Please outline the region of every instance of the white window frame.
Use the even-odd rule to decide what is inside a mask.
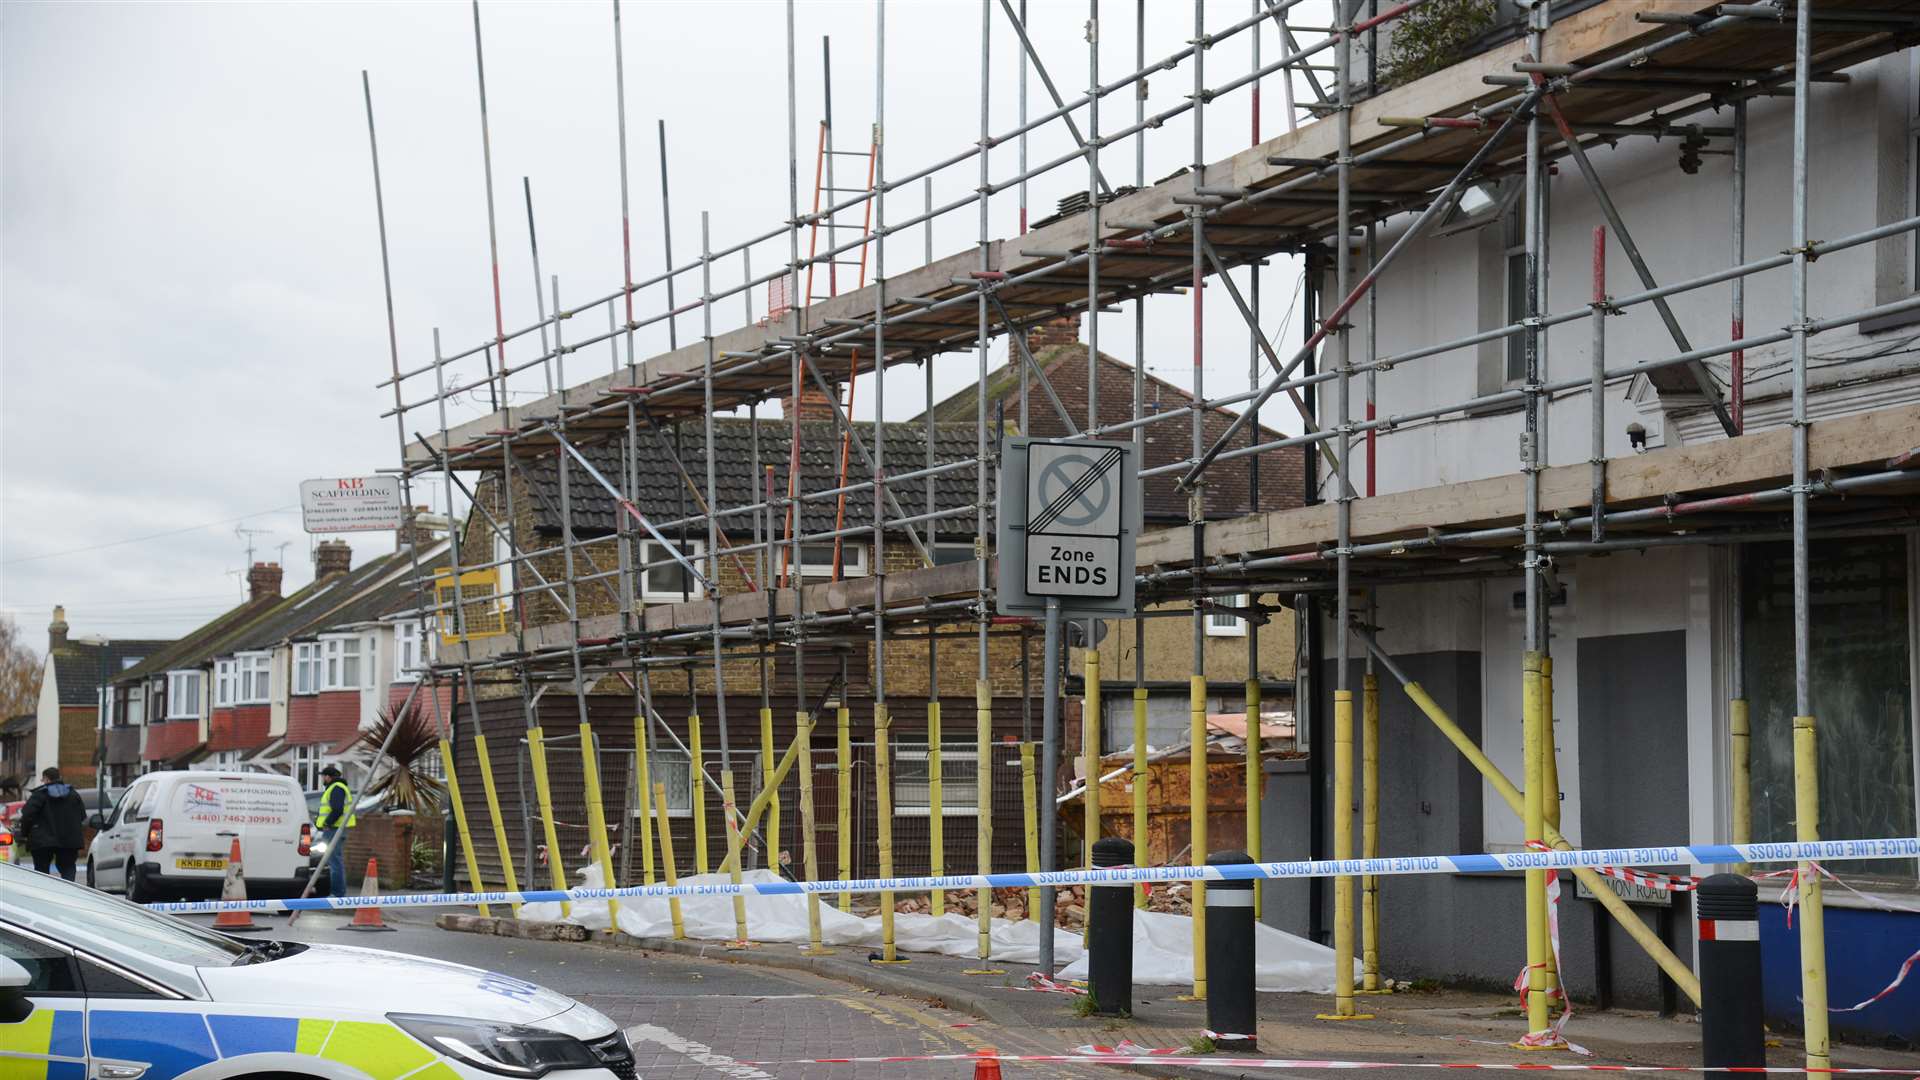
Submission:
[[[363,665],[367,659],[362,655],[361,638],[357,635],[322,637],[321,642],[323,660],[321,689],[325,691],[358,690],[362,688],[365,678]]]
[[[395,645],[395,662],[392,681],[396,683],[410,683],[419,681],[421,671],[427,666],[426,650],[429,639],[422,620],[402,620],[393,624],[393,634]]]
[[[978,749],[973,743],[942,741],[942,818],[976,816]],[[929,757],[927,743],[900,743],[894,755],[893,787],[894,811],[896,817],[931,817],[930,781],[924,784],[902,782],[903,766],[912,763],[915,771],[928,772],[927,762]],[[964,766],[964,772],[956,771],[955,766]]]
[[[641,571],[639,578],[640,600],[648,602],[675,603],[690,599],[699,599],[703,595],[696,584],[684,592],[680,589],[657,589],[652,586],[654,575],[670,568],[663,566],[657,566]],[[640,542],[641,564],[660,562],[671,558],[668,547],[648,538]],[[698,566],[706,551],[704,540],[689,539],[681,550],[683,555]],[[672,568],[684,574],[684,569],[676,565]]]
[[[315,744],[308,745],[295,745],[291,762],[292,774],[303,790],[311,789],[317,784],[320,769],[325,763],[321,745]]]
[[[237,653],[234,659],[236,677],[235,684],[236,696],[232,704],[241,705],[269,704],[271,695],[271,654],[267,652]]]
[[[218,770],[236,770],[240,768],[242,751],[236,750],[216,751],[205,764],[206,768]]]
[[[1503,230],[1500,281],[1504,325],[1512,325],[1527,316],[1524,306],[1526,259],[1526,218],[1524,200],[1514,200],[1502,213],[1499,219]],[[1514,334],[1503,338],[1501,344],[1501,372],[1503,386],[1514,386],[1525,382],[1524,364],[1527,334]],[[1517,267],[1522,277],[1520,297],[1515,295],[1513,279]],[[1516,374],[1516,361],[1520,369]]]
[[[323,680],[324,662],[320,641],[294,643],[293,647],[293,673],[292,694],[296,696],[310,696],[320,692]]]
[[[145,699],[146,691],[144,684],[137,684],[127,688],[126,726],[139,727],[146,723]]]
[[[1210,609],[1206,613],[1205,628],[1207,637],[1244,638],[1248,635],[1248,623],[1245,618]],[[1237,608],[1248,608],[1251,604],[1250,594],[1243,593],[1213,598],[1218,602]]]
[[[800,546],[800,574],[803,578],[828,579],[833,576],[833,540],[812,543],[805,543]],[[841,576],[846,579],[867,576],[867,546],[842,539],[842,563]],[[809,561],[808,556],[810,551],[817,553],[824,552],[824,561]]]
[[[201,714],[202,689],[204,673],[198,669],[180,669],[167,672],[166,714],[165,719],[199,719]]]
[[[376,688],[378,681],[378,655],[379,636],[375,633],[369,633],[364,636],[361,654],[361,688],[370,690]]]
[[[215,687],[214,708],[228,708],[236,704],[238,696],[238,662],[233,658],[215,660]]]

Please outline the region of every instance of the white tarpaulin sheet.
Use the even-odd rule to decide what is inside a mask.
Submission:
[[[1333,992],[1333,950],[1261,924],[1256,924],[1256,985],[1261,992]],[[1190,985],[1193,978],[1191,919],[1182,915],[1135,910],[1133,975],[1136,985]],[[925,914],[896,914],[895,941],[899,951],[977,957],[977,922],[967,916],[951,913],[937,917]],[[802,895],[745,896],[749,936],[753,941],[803,943],[808,940],[807,901]],[[684,929],[689,939],[730,940],[736,938],[732,896],[706,896],[681,899]],[[840,912],[831,896],[820,896],[822,943],[831,946],[881,947],[881,919],[876,915],[863,918]],[[1038,923],[994,918],[990,934],[991,960],[1014,964],[1032,964],[1038,961]],[[619,902],[620,930],[635,937],[671,937],[673,927],[668,899],[630,898]],[[1084,980],[1087,968],[1079,933],[1055,929],[1055,960],[1067,964],[1058,977]],[[573,902],[570,920],[595,931],[609,927],[606,900]],[[558,901],[523,904],[522,919],[552,921],[562,917]],[[726,874],[682,876],[682,885],[721,884],[731,880]],[[582,887],[601,888],[600,868],[589,864],[579,872]],[[743,871],[743,883],[780,881],[772,870]]]

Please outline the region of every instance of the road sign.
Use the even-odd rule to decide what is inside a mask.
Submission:
[[[403,524],[401,481],[396,475],[366,477],[304,480],[300,487],[304,530],[310,533],[333,533],[400,529]]]
[[[1135,546],[1140,520],[1139,482],[1131,444],[1090,440],[1051,440],[1011,438],[1005,444],[999,490],[999,611],[1008,614],[1043,613],[1049,598],[1057,599],[1063,616],[1132,614]]]

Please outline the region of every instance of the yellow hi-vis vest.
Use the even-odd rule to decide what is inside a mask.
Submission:
[[[327,787],[323,793],[319,813],[320,820],[316,821],[316,827],[321,829],[354,827],[356,823],[352,793],[350,789],[344,782],[337,781]],[[343,793],[344,823],[331,820],[332,792],[337,788]]]

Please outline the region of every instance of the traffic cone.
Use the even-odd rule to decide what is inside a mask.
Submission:
[[[353,919],[341,929],[361,931],[393,931],[393,927],[387,926],[382,922],[379,907],[360,907],[355,909]],[[378,877],[377,858],[370,857],[363,883],[363,897],[378,897]]]
[[[972,1080],[1002,1080],[1002,1076],[997,1051],[991,1048],[985,1048],[979,1051]]]
[[[236,836],[232,841],[221,893],[222,901],[248,900],[245,884],[240,841]],[[231,910],[218,913],[212,924],[212,928],[226,933],[263,931],[268,928],[254,922],[250,910]]]

